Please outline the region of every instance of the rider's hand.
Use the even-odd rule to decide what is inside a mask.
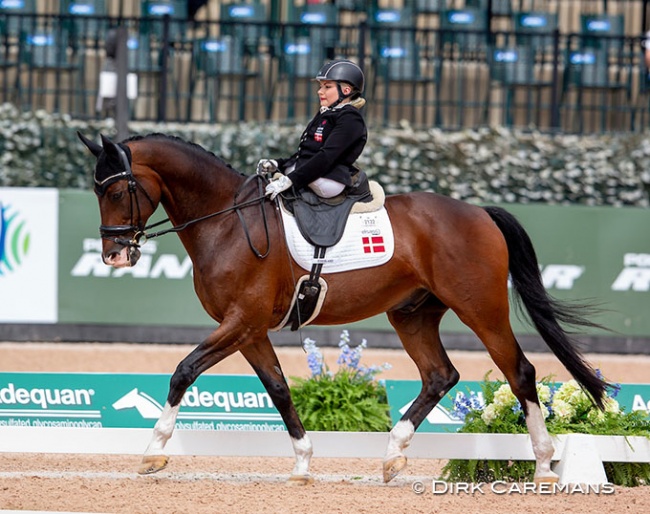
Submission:
[[[271,159],[261,159],[257,165],[256,174],[270,174],[278,170],[278,161]]]
[[[265,195],[270,196],[270,200],[274,200],[278,194],[288,189],[292,186],[292,181],[288,176],[282,175],[277,179],[270,182],[266,187],[265,191]]]

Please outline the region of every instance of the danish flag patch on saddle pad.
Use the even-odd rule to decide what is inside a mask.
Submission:
[[[384,207],[376,211],[357,213],[353,212],[349,215],[343,235],[337,244],[327,248],[324,259],[319,259],[318,263],[323,263],[321,273],[332,273],[378,266],[384,264],[390,260],[394,252],[394,238],[393,231],[387,211]],[[287,244],[293,258],[299,266],[306,270],[311,270],[314,259],[314,246],[305,240],[300,231],[294,217],[283,208],[281,209]]]

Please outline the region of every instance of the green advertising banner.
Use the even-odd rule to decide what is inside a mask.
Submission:
[[[550,294],[561,299],[590,299],[602,305],[606,312],[595,320],[613,331],[609,335],[650,337],[650,318],[646,315],[650,307],[650,238],[646,232],[650,222],[650,211],[646,209],[578,206],[506,205],[504,207],[517,216],[529,233],[537,251],[544,283]],[[108,323],[174,326],[213,326],[214,322],[204,313],[194,293],[192,283],[192,265],[176,235],[170,234],[148,242],[142,248],[143,256],[134,268],[111,269],[101,262],[101,240],[98,233],[99,219],[97,202],[92,193],[73,190],[62,190],[60,194],[59,222],[58,319],[59,323]],[[392,330],[385,316],[381,315],[355,324],[348,328]],[[447,332],[470,332],[451,312],[443,321],[443,330]],[[511,316],[516,333],[532,334],[535,330]],[[164,213],[160,210],[153,217],[152,221],[164,218]],[[603,334],[602,330],[592,330],[591,334]]]
[[[177,236],[173,234],[150,241],[142,246],[142,256],[135,267],[115,269],[104,264],[101,258],[102,241],[99,235],[100,222],[97,201],[94,194],[75,190],[61,191],[59,253],[59,323],[106,323],[178,326],[206,326],[217,325],[205,313],[194,292],[192,281],[192,264]],[[155,219],[164,219],[164,211],[160,210]]]
[[[418,429],[419,432],[455,432],[462,426],[463,421],[454,416],[454,400],[458,394],[462,393],[469,397],[473,392],[483,402],[483,396],[480,381],[460,381],[439,403],[430,413]],[[407,410],[420,392],[422,382],[414,380],[386,380],[386,386],[391,418],[393,424],[397,422]],[[621,388],[616,398],[621,408],[628,412],[641,410],[650,415],[650,385],[640,384],[620,384]]]
[[[170,375],[158,374],[46,373],[0,373],[0,426],[78,427],[85,428],[152,428],[159,417],[166,400]],[[176,424],[176,429],[251,431],[284,431],[285,427],[268,394],[257,377],[245,375],[202,375],[187,391],[182,401]]]
[[[67,373],[5,373],[0,373],[0,426],[68,427],[75,428],[152,428],[159,417],[165,402],[170,378],[169,374]],[[258,378],[252,375],[202,375],[188,390],[182,400],[175,429],[198,430],[263,431],[285,431],[284,423]],[[482,400],[481,381],[461,381],[431,412],[418,430],[422,432],[455,432],[463,423],[453,415],[453,402],[459,392],[469,395],[473,392]],[[392,422],[396,424],[420,392],[421,382],[414,380],[386,380],[386,386]],[[626,412],[641,410],[650,413],[650,385],[623,384],[616,399]]]

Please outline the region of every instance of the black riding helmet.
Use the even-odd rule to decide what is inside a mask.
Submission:
[[[353,91],[349,96],[357,97],[364,91],[365,80],[363,72],[359,66],[350,60],[338,59],[327,63],[321,67],[314,80],[321,81],[334,81],[338,84],[339,98],[337,104],[346,97],[342,92],[340,85],[341,81],[352,86]]]

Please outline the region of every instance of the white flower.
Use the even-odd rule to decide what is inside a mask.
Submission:
[[[489,426],[497,417],[497,412],[496,405],[493,403],[485,407],[481,415],[482,420]]]
[[[549,403],[551,396],[551,391],[549,386],[545,384],[541,383],[537,383],[537,386],[536,386],[538,398],[541,403]]]
[[[511,408],[515,406],[517,402],[516,398],[512,392],[509,384],[502,384],[499,388],[494,394],[494,404],[500,409]]]
[[[569,403],[561,399],[557,399],[557,394],[552,403],[552,408],[555,414],[558,418],[569,419],[575,415],[575,408]]]
[[[588,421],[593,424],[600,423],[602,423],[605,419],[605,413],[599,410],[594,408],[588,412],[587,417]]]
[[[557,391],[555,395],[555,399],[564,401],[568,401],[572,394],[580,390],[578,383],[573,378],[563,384]]]
[[[591,403],[588,397],[581,388],[580,390],[575,391],[569,396],[568,400],[571,404],[577,407],[579,406],[588,407]]]
[[[614,399],[610,397],[606,397],[604,401],[605,412],[612,413],[616,413],[614,414],[620,413],[620,406],[618,402]]]

